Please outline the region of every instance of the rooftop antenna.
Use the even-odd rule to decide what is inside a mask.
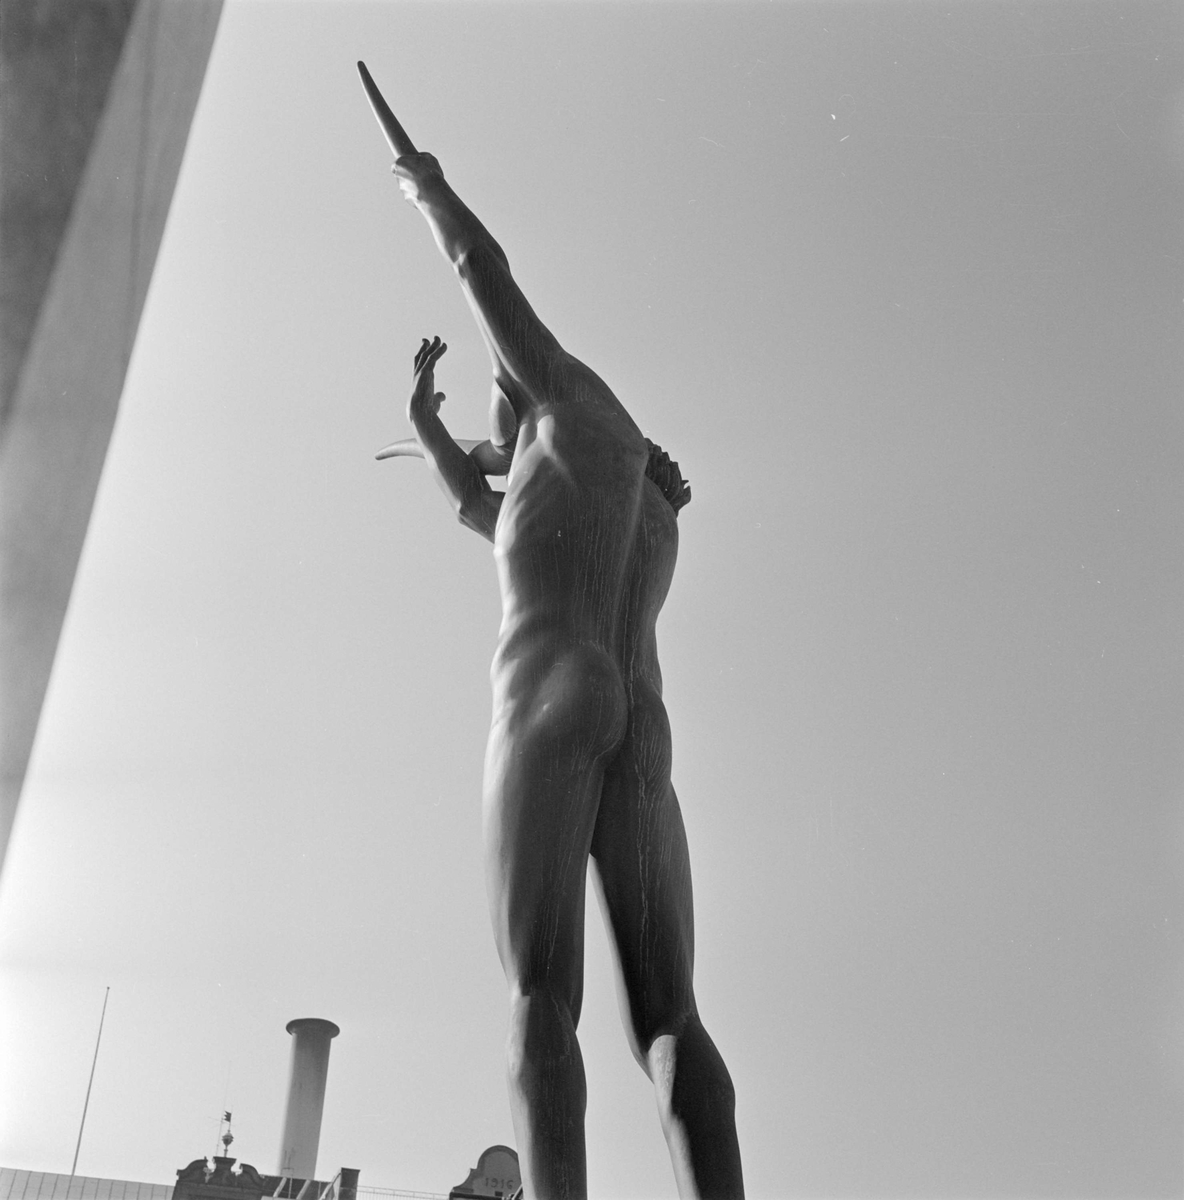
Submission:
[[[69,1189],[75,1176],[81,1143],[97,1061],[109,995],[111,986],[107,986],[104,997],[95,1047],[80,1125],[79,1132],[67,1187],[67,1200],[69,1196]]]

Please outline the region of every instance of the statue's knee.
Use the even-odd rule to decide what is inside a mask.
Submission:
[[[730,1075],[718,1050],[698,1018],[694,1015],[679,1031],[660,1034],[650,1045],[645,1066],[657,1089],[659,1103],[664,1112],[684,1105],[689,1094],[707,1098],[719,1112],[734,1112],[735,1092]]]
[[[678,1038],[686,1027],[691,1015],[685,1007],[670,1003],[659,1005],[651,1005],[644,1011],[633,1010],[630,1031],[634,1055],[643,1066],[649,1062],[655,1045],[663,1038]]]
[[[516,992],[511,997],[508,1036],[508,1068],[512,1077],[519,1077],[546,1061],[570,1056],[574,1050],[576,1034],[570,1006],[562,997],[549,990],[536,990],[528,993]]]

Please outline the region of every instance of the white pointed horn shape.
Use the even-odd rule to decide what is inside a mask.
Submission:
[[[357,63],[358,71],[372,109],[382,131],[396,158],[417,152],[416,148],[386,102],[364,63],[360,59]]]
[[[399,457],[410,457],[425,458],[424,452],[417,438],[412,437],[399,440],[388,445],[380,450],[375,456],[376,460],[381,460]],[[476,448],[484,444],[484,440],[456,438],[455,442],[466,454],[470,453]]]

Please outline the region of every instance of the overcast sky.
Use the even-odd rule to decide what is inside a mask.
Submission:
[[[264,1171],[276,1170],[292,1017],[336,1020],[318,1174],[358,1166],[363,1184],[447,1192],[492,1142],[514,1144],[503,1080],[504,988],[485,909],[479,840],[480,778],[499,603],[489,545],[459,526],[419,462],[373,462],[375,449],[408,432],[403,409],[418,340],[439,333],[451,346],[437,376],[456,435],[482,437],[490,385],[487,357],[452,274],[399,192],[353,65],[364,57],[402,121],[501,242],[529,299],[566,347],[593,366],[693,483],[675,582],[658,630],[695,880],[700,1008],[735,1077],[746,1177],[753,1197],[1169,1197],[1184,1188],[1181,915],[1184,279],[1184,42],[1176,4],[421,4],[227,0],[142,323],[0,891],[0,1163],[69,1172],[105,985],[112,992],[78,1172],[161,1183],[213,1146],[222,1109],[234,1111],[235,1154]],[[600,919],[590,905],[585,1018],[590,1188],[598,1198],[675,1196],[649,1088],[621,1036]]]

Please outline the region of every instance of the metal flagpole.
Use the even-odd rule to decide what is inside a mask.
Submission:
[[[94,1054],[80,1125],[79,1133],[67,1188],[67,1196],[65,1200],[69,1200],[69,1189],[74,1179],[91,1091],[97,1060],[109,994],[111,986],[107,986],[105,993]]]

